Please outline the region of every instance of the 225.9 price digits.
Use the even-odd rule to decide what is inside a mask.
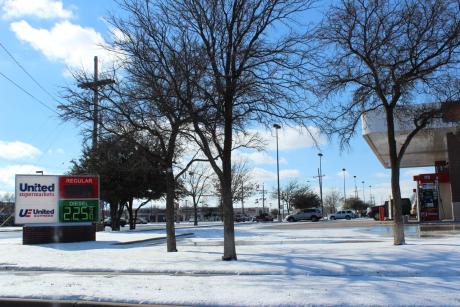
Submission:
[[[66,221],[78,222],[81,221],[94,221],[95,211],[95,207],[91,206],[67,206],[63,207],[63,220]]]

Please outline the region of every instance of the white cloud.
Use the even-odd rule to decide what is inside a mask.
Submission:
[[[275,165],[276,163],[276,156],[272,156],[265,152],[261,151],[262,152],[243,153],[239,152],[235,152],[235,158],[239,158],[246,159],[254,163],[255,164],[259,164]],[[286,159],[284,158],[280,158],[279,161],[280,164],[286,164],[288,163]]]
[[[64,9],[62,1],[58,0],[0,0],[0,4],[2,8],[3,13],[2,18],[19,18],[28,16],[41,18],[42,19],[53,19],[57,18],[62,19],[70,19],[73,15],[70,10]]]
[[[300,175],[300,171],[296,169],[289,169],[287,170],[281,170],[280,173],[280,177],[282,178],[299,177]]]
[[[276,172],[272,172],[261,168],[254,168],[251,172],[252,177],[254,178],[258,181],[265,181],[276,180],[277,176]],[[280,170],[280,178],[286,178],[299,177],[300,175],[300,171],[296,169],[290,169],[286,170]]]
[[[326,139],[320,132],[318,128],[314,127],[309,127],[308,132],[305,128],[297,127],[283,127],[278,130],[278,134],[279,150],[291,150],[298,149],[307,148],[315,146],[315,139],[318,145],[323,145],[327,143]],[[253,133],[257,133],[262,139],[267,146],[268,144],[267,148],[271,150],[276,150],[276,133],[274,128],[270,131],[254,130]]]
[[[403,175],[411,178],[414,176],[422,174],[427,174],[432,173],[434,172],[434,168],[414,168],[416,169],[407,170],[403,172]]]
[[[14,192],[15,174],[34,174],[38,170],[43,170],[47,174],[47,170],[35,165],[10,165],[5,167],[0,168],[0,189],[5,190],[9,190],[10,192]]]
[[[8,142],[0,141],[0,158],[8,160],[12,160],[24,158],[31,158],[40,154],[41,154],[40,150],[33,146],[29,144],[18,141],[12,142]]]
[[[275,172],[273,172],[260,168],[254,168],[251,172],[253,178],[257,178],[258,181],[262,181],[275,180],[277,177]]]
[[[92,28],[86,28],[79,25],[73,24],[68,21],[63,21],[55,24],[51,29],[35,28],[30,25],[27,21],[23,21],[14,22],[10,24],[11,29],[16,35],[18,39],[29,44],[35,49],[43,53],[50,60],[63,62],[71,68],[84,68],[88,70],[92,70],[94,56],[99,56],[101,62],[111,62],[115,60],[115,56],[104,48],[105,42],[101,34],[96,31]]]
[[[381,172],[378,172],[373,175],[377,178],[388,178],[390,177],[389,174]]]
[[[61,155],[65,153],[65,152],[62,148],[59,148],[55,149],[49,149],[47,153],[51,155]]]

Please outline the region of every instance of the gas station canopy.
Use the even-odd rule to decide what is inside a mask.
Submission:
[[[460,128],[459,124],[445,123],[440,118],[417,133],[409,145],[400,164],[402,168],[413,167],[434,166],[435,161],[447,161],[447,143],[446,134],[450,132],[455,132]],[[388,150],[387,131],[386,116],[384,111],[380,110],[367,112],[361,117],[362,125],[362,135],[374,153],[385,168],[390,168],[390,162]],[[401,116],[395,115],[395,130],[397,146],[399,150],[410,132],[414,130],[415,126],[411,119],[402,119]]]

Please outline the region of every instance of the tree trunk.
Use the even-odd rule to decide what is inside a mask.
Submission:
[[[221,183],[223,203],[224,243],[224,254],[221,259],[225,261],[237,260],[235,244],[234,223],[233,209],[232,192],[232,171],[231,164],[232,142],[232,114],[233,116],[231,98],[226,96],[225,111],[224,144],[223,148],[222,161],[223,170],[222,174]]]
[[[112,231],[119,231],[120,229],[120,227],[118,217],[118,205],[119,207],[118,201],[114,201],[116,202],[110,202],[110,211],[111,223],[111,227]]]
[[[125,201],[119,201],[118,204],[117,209],[117,213],[116,224],[119,231],[121,226],[120,220],[123,214],[126,203]]]
[[[133,213],[133,199],[130,199],[128,203],[127,209],[129,217],[129,224],[130,230],[134,230],[135,228],[135,219]]]
[[[171,166],[166,174],[167,185],[166,208],[166,223],[167,245],[167,252],[177,252],[175,232],[175,210],[174,206],[175,192],[175,182],[172,168]]]
[[[400,183],[399,185],[400,175],[400,162],[398,158],[394,126],[394,107],[386,107],[387,129],[387,134],[389,146],[389,151],[391,170],[391,186],[394,208],[393,212],[394,226],[393,232],[394,236],[394,245],[404,245],[405,241],[404,226],[402,214],[401,198]],[[388,205],[391,206],[391,200]]]
[[[223,213],[224,235],[224,254],[221,259],[226,261],[233,260],[237,260],[235,244],[234,226],[233,211],[232,197],[231,188],[231,184],[225,184],[225,181],[224,181],[223,196]],[[231,183],[231,177],[230,179],[229,183]],[[225,171],[223,176],[225,177]],[[224,177],[224,180],[228,179]]]
[[[134,213],[134,222],[135,220],[134,225],[134,229],[136,229],[136,223],[138,215],[138,213],[139,207],[138,209],[133,211]]]
[[[197,208],[197,203],[195,197],[193,197],[194,213],[194,226],[197,226],[198,224],[197,217],[198,219]]]

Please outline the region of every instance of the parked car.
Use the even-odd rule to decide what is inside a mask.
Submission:
[[[252,218],[249,216],[245,214],[238,213],[234,215],[234,221],[237,222],[242,222],[251,221]]]
[[[258,222],[264,222],[273,221],[273,217],[269,214],[267,213],[263,213],[253,218],[253,221]]]
[[[351,219],[356,218],[358,217],[356,213],[354,211],[350,210],[342,210],[340,211],[336,211],[338,212],[329,215],[329,220],[344,219],[350,220]]]
[[[111,227],[112,222],[110,217],[104,220],[104,226],[108,226]],[[125,219],[121,218],[120,219],[120,226],[123,227],[127,224],[127,221]]]
[[[287,216],[286,219],[289,222],[293,222],[303,220],[310,220],[314,222],[315,222],[322,218],[322,214],[320,209],[316,208],[312,208],[308,209],[304,209],[297,212],[293,214]]]
[[[136,220],[136,224],[146,224],[148,223],[147,219],[140,217],[139,216]]]

